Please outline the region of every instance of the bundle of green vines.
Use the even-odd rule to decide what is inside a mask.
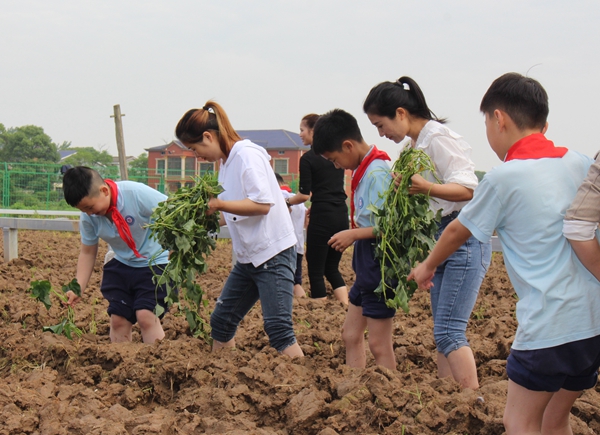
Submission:
[[[406,279],[412,268],[425,259],[435,244],[435,238],[441,214],[430,211],[428,194],[408,194],[412,175],[428,172],[435,174],[434,164],[427,154],[421,150],[408,146],[402,150],[391,171],[399,181],[392,182],[384,194],[381,208],[371,208],[375,216],[375,232],[377,243],[375,254],[381,265],[381,282],[375,292],[384,298],[388,307],[396,309],[401,308],[408,313],[409,309],[408,303],[417,288],[417,283]]]
[[[201,287],[196,281],[197,275],[205,273],[208,269],[207,258],[216,247],[216,233],[219,229],[219,213],[207,214],[209,200],[223,191],[214,174],[208,173],[202,176],[194,178],[194,185],[190,187],[181,187],[154,210],[150,225],[151,235],[162,247],[170,252],[169,261],[161,275],[155,276],[155,284],[167,286],[167,296],[165,300],[169,306],[174,304],[184,312],[193,335],[209,341],[209,326],[200,313],[200,309],[207,307],[208,301],[203,299],[204,293]],[[158,303],[154,312],[160,316],[165,310]]]

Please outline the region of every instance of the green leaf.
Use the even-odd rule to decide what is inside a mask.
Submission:
[[[204,293],[199,285],[195,283],[190,283],[188,280],[188,284],[186,290],[186,294],[187,298],[191,301],[197,306],[199,307],[201,305],[201,301]]]
[[[64,320],[60,323],[56,325],[52,326],[44,326],[42,330],[45,332],[48,331],[52,332],[56,334],[62,334],[63,331],[65,326],[68,321],[68,319],[62,319]]]
[[[76,278],[69,282],[67,285],[63,285],[62,288],[63,293],[65,293],[69,291],[73,291],[78,297],[81,297],[81,288]]]
[[[191,219],[183,226],[183,230],[187,232],[191,232],[195,224],[195,221],[192,219]]]
[[[191,331],[194,332],[198,326],[194,314],[190,310],[186,308],[185,314],[185,318],[186,318]]]
[[[74,334],[79,337],[81,337],[82,333],[82,331],[73,323],[69,321],[68,321],[64,324],[64,328],[63,332],[66,337],[70,340],[74,339],[73,338],[72,334]]]
[[[164,307],[161,305],[157,303],[154,309],[154,314],[158,317],[160,317],[165,311]]]
[[[367,210],[370,211],[375,214],[378,214],[382,212],[382,210],[378,209],[374,204],[370,204],[367,206]]]
[[[29,290],[31,296],[44,304],[47,310],[49,310],[51,306],[50,293],[52,287],[50,282],[46,280],[40,280],[36,281],[33,281]]]
[[[176,238],[175,242],[177,250],[182,252],[181,253],[183,254],[188,253],[191,247],[190,240],[189,238],[183,235],[177,235]]]

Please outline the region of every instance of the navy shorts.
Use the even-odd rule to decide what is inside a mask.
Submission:
[[[568,343],[554,347],[529,351],[511,350],[507,363],[507,372],[509,379],[521,386],[533,391],[555,392],[561,389],[572,391],[580,391],[594,387],[598,380],[598,370],[600,366],[600,336]]]
[[[294,277],[294,284],[297,285],[295,284],[301,285],[302,283],[302,266],[303,254],[295,254],[297,255],[296,266]]]
[[[394,317],[396,310],[388,308],[382,295],[374,293],[381,281],[381,270],[379,261],[375,259],[375,243],[374,239],[362,239],[355,242],[352,263],[353,268],[356,274],[356,280],[349,293],[349,301],[354,305],[358,307],[362,307],[362,315],[366,317],[377,319],[384,319]]]
[[[101,289],[102,295],[109,302],[108,311],[109,316],[113,314],[123,317],[133,324],[137,323],[136,311],[141,310],[153,311],[158,303],[167,311],[167,305],[164,300],[167,294],[166,285],[157,286],[153,281],[153,273],[150,267],[133,267],[126,265],[114,258],[104,265]],[[163,265],[156,265],[151,267],[156,275],[161,275]]]
[[[362,290],[357,284],[353,285],[349,294],[349,301],[354,305],[358,307],[362,307],[362,315],[365,317],[377,319],[385,319],[394,317],[396,310],[388,307],[387,306],[383,297],[374,293],[374,289]]]

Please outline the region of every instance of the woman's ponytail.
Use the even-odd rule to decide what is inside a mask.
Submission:
[[[417,83],[411,78],[407,76],[402,76],[395,82],[382,82],[371,89],[363,105],[363,109],[365,113],[380,116],[384,116],[393,119],[396,117],[396,109],[402,108],[408,111],[411,115],[428,120],[435,120],[441,123],[445,123],[446,119],[439,119],[428,107],[423,93]]]
[[[226,113],[222,107],[214,101],[210,100],[200,109],[192,109],[185,113],[177,125],[175,131],[176,136],[181,142],[191,144],[203,141],[203,133],[209,130],[216,132],[221,150],[227,157],[230,150],[234,143],[242,139],[233,128]]]

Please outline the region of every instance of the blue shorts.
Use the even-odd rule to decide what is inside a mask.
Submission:
[[[101,289],[102,295],[109,302],[108,311],[109,316],[114,314],[124,318],[134,325],[137,321],[136,311],[141,310],[153,311],[158,303],[167,311],[167,305],[164,300],[167,294],[166,285],[157,286],[153,281],[153,269],[155,274],[161,275],[163,265],[156,265],[151,267],[143,267],[139,268],[126,265],[114,258],[104,265]]]
[[[529,351],[511,350],[507,363],[507,372],[509,379],[521,386],[533,391],[555,392],[561,389],[572,391],[580,391],[594,387],[598,380],[598,370],[600,366],[600,336],[568,343],[554,347]]]
[[[374,289],[364,290],[355,284],[353,285],[349,294],[349,301],[354,305],[358,307],[362,307],[362,315],[365,317],[377,319],[385,319],[394,317],[396,310],[388,307],[387,306],[383,297],[374,293]]]
[[[354,305],[358,307],[362,307],[362,316],[377,319],[384,319],[394,317],[396,310],[388,307],[383,296],[375,293],[375,289],[379,286],[381,279],[381,270],[379,261],[375,259],[375,243],[374,239],[366,239],[362,240],[357,240],[354,244],[354,250],[352,266],[356,273],[356,280],[349,293],[349,301]]]
[[[297,255],[296,262],[296,267],[294,277],[294,284],[297,285],[301,285],[302,283],[302,266],[303,254],[298,254],[297,252],[296,257]]]

